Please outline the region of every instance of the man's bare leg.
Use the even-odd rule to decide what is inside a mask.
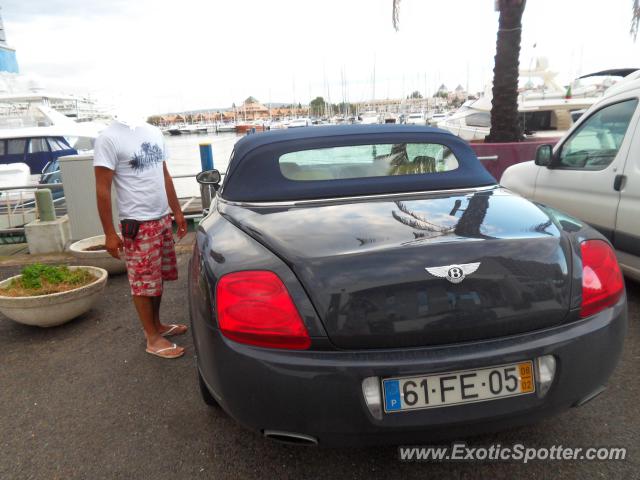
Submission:
[[[159,310],[161,298],[157,297],[133,296],[133,300],[141,323],[143,328],[147,343],[148,348],[155,351],[164,348],[169,348],[174,344],[163,338],[155,322],[156,315],[159,323]],[[181,347],[177,347],[176,351],[185,350]],[[155,313],[155,306],[157,303],[157,316]]]
[[[160,321],[160,308],[162,297],[161,295],[157,296],[151,297],[152,301],[153,313],[153,317],[154,323],[156,330],[160,333],[164,332],[163,326]]]
[[[160,318],[160,307],[162,296],[159,296],[151,297],[153,302],[153,317],[155,328],[161,335],[173,328],[172,335],[181,334],[187,331],[186,325],[180,325],[177,327],[170,326],[176,324],[165,324],[161,323]]]

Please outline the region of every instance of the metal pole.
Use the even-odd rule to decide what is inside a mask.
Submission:
[[[200,152],[200,156],[202,171],[212,170],[214,167],[213,159],[213,155],[211,143],[201,143],[199,146]],[[211,197],[210,187],[207,185],[200,185],[201,200],[203,209],[209,208]]]
[[[211,143],[201,143],[199,146],[200,152],[200,156],[202,171],[210,170],[214,169],[213,155]]]

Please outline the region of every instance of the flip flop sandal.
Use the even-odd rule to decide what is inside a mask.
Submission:
[[[171,350],[176,350],[178,346],[174,343],[171,347],[168,347],[157,350],[150,350],[148,347],[146,350],[147,353],[163,358],[173,359],[180,357],[184,354],[184,349],[178,353],[170,354],[172,353],[162,353],[167,352]]]
[[[170,328],[165,332],[161,334],[164,337],[166,337],[174,335],[179,335],[183,334],[187,332],[188,328],[186,325],[173,324],[169,324]],[[184,327],[184,331],[175,331],[181,328],[182,327]]]

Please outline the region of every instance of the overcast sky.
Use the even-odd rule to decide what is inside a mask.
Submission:
[[[482,90],[492,74],[498,16],[493,7],[493,0],[402,0],[399,33],[391,25],[391,0],[208,0],[0,0],[9,45],[16,48],[21,72],[37,80],[43,86],[61,91],[92,94],[109,105],[133,105],[142,113],[229,106],[253,95],[263,102],[307,102],[319,94],[339,103],[344,95],[353,102],[370,98],[374,91],[372,79],[375,66],[375,96],[381,98],[405,96],[414,90],[433,92],[441,82],[453,90],[459,83],[473,91]],[[632,0],[529,0],[524,14],[521,68],[527,68],[535,56],[546,56],[562,84],[578,75],[612,67],[640,67],[640,39],[635,44],[629,34]],[[347,85],[343,93],[342,77]]]

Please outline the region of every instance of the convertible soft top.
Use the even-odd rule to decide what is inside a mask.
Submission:
[[[230,201],[257,202],[290,201],[420,191],[440,190],[492,185],[498,182],[485,170],[468,144],[455,135],[440,129],[420,126],[390,125],[356,125],[352,126],[321,126],[265,132],[247,136],[238,141],[234,149],[220,197]],[[451,171],[389,176],[371,176],[363,178],[315,179],[300,181],[288,178],[282,173],[279,162],[282,155],[293,152],[346,146],[422,144],[422,142],[446,146],[454,155],[459,166]]]

